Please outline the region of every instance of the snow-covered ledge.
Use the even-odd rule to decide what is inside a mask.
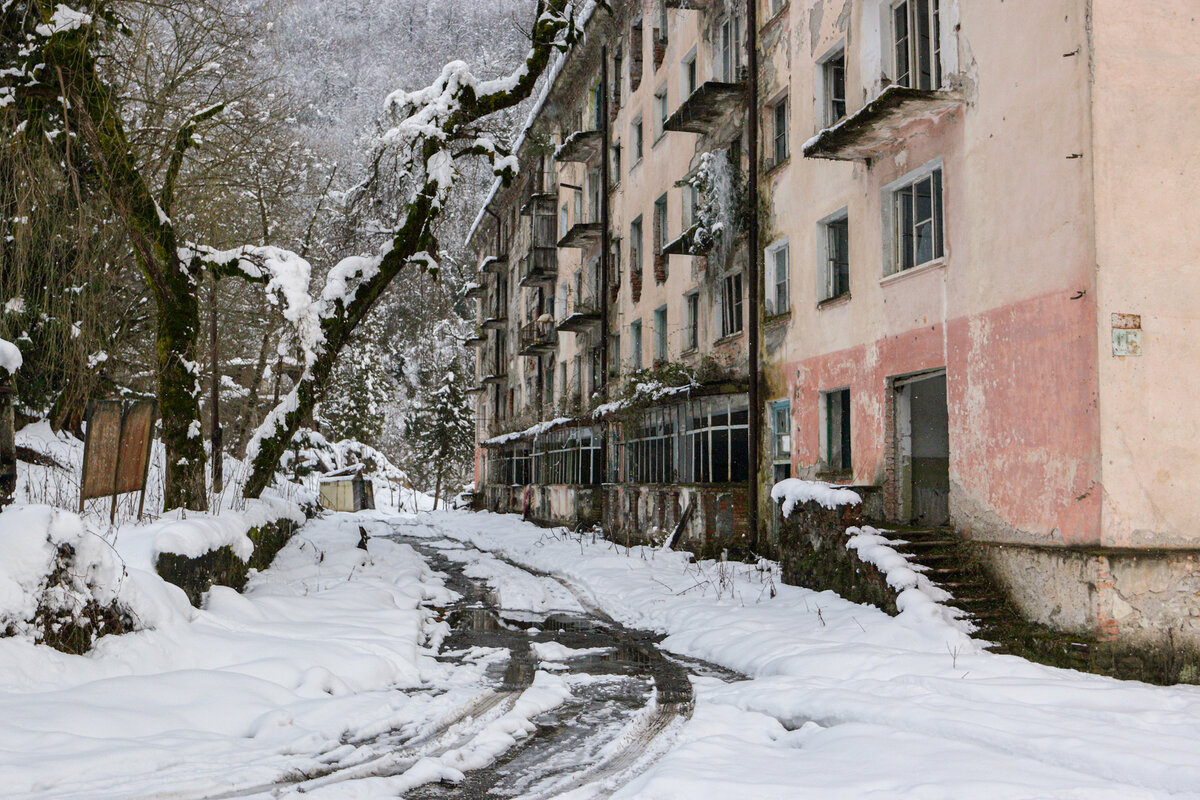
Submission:
[[[781,504],[781,512],[784,518],[790,517],[796,506],[812,502],[832,511],[844,506],[861,506],[862,498],[858,493],[843,486],[822,482],[789,478],[775,484],[771,492],[771,497],[777,504]]]

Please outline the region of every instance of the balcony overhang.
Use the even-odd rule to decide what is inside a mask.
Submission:
[[[467,299],[478,299],[483,297],[485,293],[485,287],[479,283],[470,283],[465,291],[464,296]]]
[[[555,161],[560,162],[576,162],[583,163],[590,162],[599,156],[603,147],[603,133],[599,130],[588,130],[572,132],[555,151]]]
[[[508,261],[507,254],[499,255],[489,256],[483,260],[480,266],[480,271],[484,273],[497,274],[501,275],[507,273]]]
[[[557,279],[557,249],[553,247],[533,247],[522,260],[522,275],[519,285],[524,288],[530,288],[542,285],[555,283]]]
[[[507,327],[507,319],[504,317],[489,317],[482,322],[481,326],[483,330],[505,330]]]
[[[747,93],[745,84],[714,81],[707,81],[702,84],[686,99],[680,105],[663,124],[663,130],[704,134],[709,133],[731,114],[741,113]]]
[[[664,0],[664,4],[666,8],[670,8],[684,10],[702,10],[707,9],[710,5],[710,0]]]
[[[897,143],[905,140],[905,128],[922,121],[934,121],[962,105],[961,97],[952,92],[921,90],[898,86],[891,86],[863,108],[834,125],[823,130],[803,145],[804,157],[847,161],[872,159],[896,147]]]
[[[478,332],[465,340],[465,344],[469,347],[473,347],[480,348],[486,345],[487,341],[487,337],[481,332]]]
[[[482,394],[486,388],[482,385],[475,385],[471,386],[466,389],[466,394],[471,395],[475,395]]]
[[[693,225],[678,237],[665,245],[662,251],[664,255],[698,256],[704,255],[709,251],[708,247],[701,246],[697,241],[697,235],[700,230],[699,225]]]
[[[557,346],[556,341],[542,339],[525,344],[519,351],[519,356],[536,357],[555,352]]]
[[[493,375],[495,374],[486,376],[482,380],[482,386],[486,387],[493,386],[500,386],[507,382],[507,375]]]
[[[577,223],[569,229],[565,235],[556,243],[558,248],[575,248],[586,249],[599,243],[602,236],[602,223],[596,222],[588,222],[586,223]]]
[[[597,309],[580,307],[557,322],[556,326],[559,331],[576,332],[574,333],[587,332],[601,324],[601,315]]]
[[[558,195],[556,188],[554,191],[540,191],[532,192],[519,210],[520,216],[528,216],[537,213],[553,216],[556,214],[556,207]]]

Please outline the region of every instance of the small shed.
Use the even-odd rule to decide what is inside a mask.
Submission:
[[[356,464],[326,474],[320,480],[320,501],[322,506],[329,510],[351,512],[375,508],[372,483],[362,475],[363,464]]]

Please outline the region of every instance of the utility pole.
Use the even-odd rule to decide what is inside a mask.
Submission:
[[[759,200],[759,142],[758,97],[757,0],[746,0],[746,16],[747,22],[746,41],[749,103],[747,132],[749,221],[747,242],[748,252],[747,268],[748,314],[748,362],[749,376],[748,399],[748,454],[749,468],[748,491],[748,520],[749,536],[755,547],[759,547],[759,480],[761,429],[759,343],[760,339]]]

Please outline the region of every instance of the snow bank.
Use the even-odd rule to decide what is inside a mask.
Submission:
[[[40,611],[55,619],[78,618],[90,603],[107,606],[117,601],[125,571],[108,542],[87,530],[82,519],[76,514],[47,506],[21,505],[0,512],[0,631],[19,636],[40,638],[42,631],[34,621]],[[63,566],[70,566],[58,578],[53,575]]]
[[[974,631],[974,626],[962,617],[962,611],[948,607],[942,603],[953,598],[951,594],[936,586],[909,563],[909,557],[898,552],[893,546],[903,545],[904,541],[887,539],[876,529],[869,527],[846,529],[850,537],[846,544],[847,549],[856,551],[861,560],[878,568],[885,577],[887,584],[898,593],[896,604],[902,618],[916,623],[937,626],[943,625],[961,633],[960,652],[976,652],[981,648],[966,635]]]
[[[22,367],[23,360],[19,349],[12,343],[4,339],[0,339],[0,369],[6,370],[10,373],[14,373]]]
[[[775,484],[771,492],[772,499],[777,503],[782,502],[782,513],[784,517],[789,517],[796,505],[815,502],[827,509],[833,510],[841,506],[862,504],[861,497],[852,490],[829,483],[789,478]]]

